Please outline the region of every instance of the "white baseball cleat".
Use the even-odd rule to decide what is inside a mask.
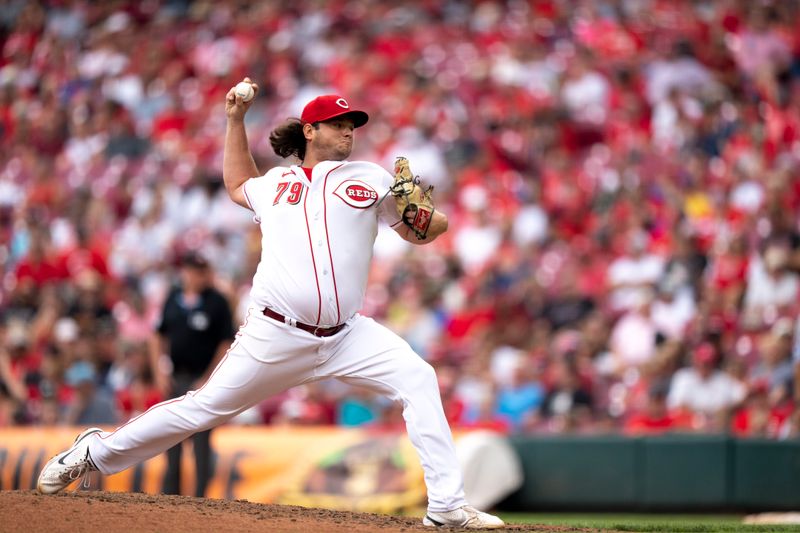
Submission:
[[[89,456],[88,437],[102,431],[98,428],[89,428],[78,435],[73,444],[68,450],[58,454],[48,461],[42,470],[38,478],[37,487],[38,491],[43,494],[54,494],[60,491],[89,472],[98,470]]]
[[[445,512],[435,512],[429,511],[423,519],[423,526],[440,527],[446,526],[453,527],[460,527],[468,529],[496,529],[505,526],[505,523],[498,517],[480,511],[468,505],[466,505],[454,510]]]

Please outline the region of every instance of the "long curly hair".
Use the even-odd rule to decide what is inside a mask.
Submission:
[[[302,161],[304,160],[306,151],[306,140],[303,133],[303,125],[300,119],[296,118],[289,118],[284,123],[277,127],[270,133],[269,140],[274,152],[281,157],[286,158],[293,156]],[[319,127],[318,123],[313,124],[315,129]]]

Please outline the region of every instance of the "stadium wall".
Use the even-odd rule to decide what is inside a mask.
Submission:
[[[523,487],[501,503],[500,507],[507,510],[668,511],[765,511],[800,509],[800,442],[732,438],[724,436],[670,435],[671,436],[633,438],[618,436],[513,437],[510,442],[519,455],[525,479]]]

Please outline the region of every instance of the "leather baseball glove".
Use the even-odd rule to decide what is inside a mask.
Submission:
[[[406,226],[412,229],[419,240],[425,239],[435,210],[432,198],[433,185],[424,190],[419,184],[419,179],[411,173],[408,160],[404,157],[397,157],[395,164],[395,178],[390,190],[396,201],[397,212]]]

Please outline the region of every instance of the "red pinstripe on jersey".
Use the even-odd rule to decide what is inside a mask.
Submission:
[[[341,164],[333,168],[326,174],[323,186],[323,197],[325,230],[331,268],[331,273],[333,281],[336,301],[337,309],[337,319],[336,324],[341,324],[341,315],[340,308],[337,285],[336,284],[336,277],[334,267],[334,260],[333,262],[327,219],[327,194],[326,196],[327,179],[332,172],[342,166]]]
[[[248,310],[245,318],[242,324],[239,329],[235,335],[237,337],[241,336],[245,327],[247,326],[252,310],[252,308],[248,308]]]
[[[303,202],[304,212],[307,229],[308,239],[314,271],[318,295],[318,314],[315,325],[319,325],[321,316],[322,299],[319,279],[315,259],[312,240],[310,232],[310,228],[308,220],[307,205],[308,194],[306,194]]]
[[[249,208],[253,211],[255,211],[252,203],[247,192],[247,182],[246,180],[242,186],[242,190],[244,194],[246,202],[248,203]]]

